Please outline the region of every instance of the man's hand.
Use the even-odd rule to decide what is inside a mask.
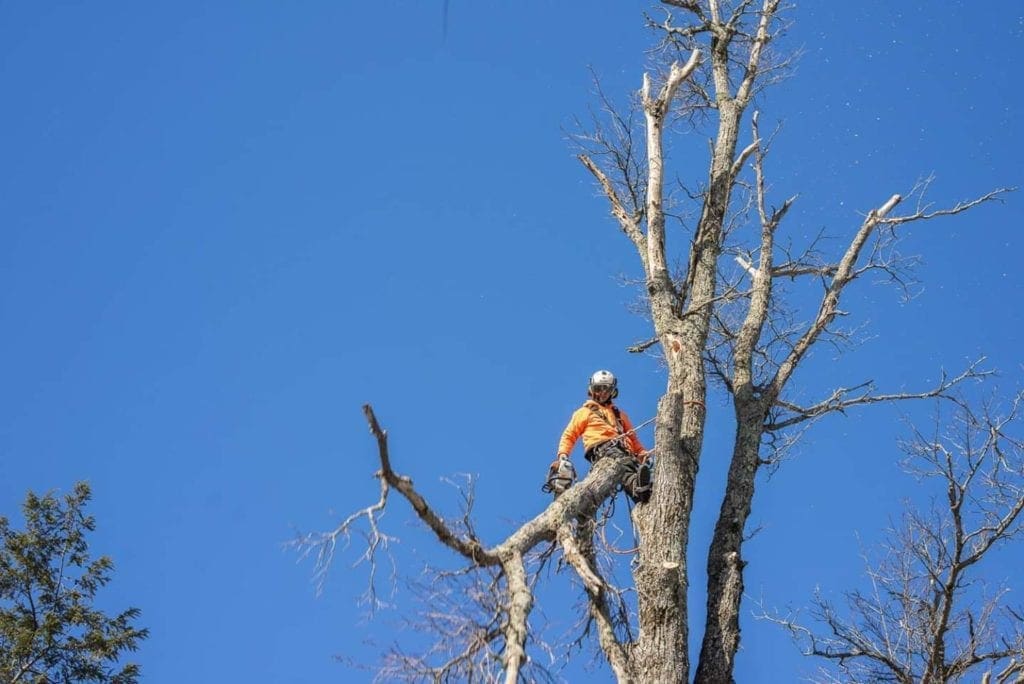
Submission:
[[[555,461],[550,465],[549,470],[548,479],[544,491],[549,491],[553,492],[556,498],[573,484],[576,480],[576,474],[575,469],[567,454],[558,454]]]

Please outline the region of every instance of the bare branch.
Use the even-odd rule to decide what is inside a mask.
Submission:
[[[988,403],[980,412],[965,402],[956,402],[952,424],[943,431],[937,412],[935,433],[927,435],[914,428],[914,439],[901,445],[908,455],[907,469],[936,483],[945,503],[926,515],[912,509],[906,512],[901,529],[893,531],[878,561],[867,566],[873,590],[869,596],[856,591],[846,594],[850,617],[840,617],[832,606],[818,597],[816,619],[826,629],[826,636],[812,631],[791,618],[768,617],[787,627],[808,654],[836,661],[840,670],[873,681],[936,682],[959,681],[980,665],[1002,666],[1011,673],[1024,658],[1024,623],[1013,610],[1000,604],[1007,591],[1000,590],[987,598],[974,596],[969,573],[985,554],[1020,530],[1019,515],[1024,506],[1024,442],[1009,432],[1012,427],[1019,429],[1022,393],[1016,394],[1006,416],[997,416]],[[982,681],[991,681],[991,668]]]
[[[1007,194],[1017,189],[1013,187],[1002,187],[970,200],[962,201],[951,207],[932,211],[922,208],[912,214],[889,217],[882,216],[878,222],[889,225],[899,225],[915,221],[921,221],[946,216],[950,216],[962,213],[987,202],[994,201],[1002,201]]]
[[[504,648],[506,613],[500,586],[504,576],[500,568],[481,568],[470,566],[459,571],[448,572],[426,567],[418,579],[408,584],[408,589],[421,609],[410,613],[400,626],[402,630],[414,631],[429,637],[430,645],[423,654],[409,654],[394,646],[386,655],[377,676],[377,681],[495,681],[503,667],[502,655]],[[541,664],[534,661],[530,678],[539,680],[546,678]]]
[[[648,173],[646,214],[647,218],[647,250],[644,256],[645,269],[649,278],[656,279],[664,291],[673,291],[673,286],[668,274],[665,250],[665,222],[663,208],[664,161],[662,148],[664,119],[678,86],[693,73],[700,61],[700,51],[694,48],[684,66],[675,61],[671,67],[667,78],[657,97],[652,97],[650,77],[645,72],[641,92],[642,103],[647,123],[647,149]]]
[[[876,403],[944,397],[948,397],[950,390],[968,380],[978,380],[991,375],[992,371],[979,370],[979,366],[986,360],[982,357],[973,362],[957,376],[950,378],[943,372],[937,385],[931,389],[914,393],[908,392],[881,394],[873,394],[875,387],[873,381],[867,381],[853,387],[837,387],[829,397],[811,406],[803,407],[777,398],[775,404],[796,415],[780,420],[775,420],[766,424],[766,430],[773,431],[781,430],[805,421],[815,419],[828,413],[842,412],[851,407]]]
[[[389,489],[386,481],[379,472],[375,475],[380,479],[380,496],[377,502],[350,515],[331,532],[305,534],[286,544],[298,551],[298,560],[302,561],[315,553],[313,580],[317,595],[322,594],[326,581],[328,572],[333,560],[339,538],[344,539],[347,546],[353,525],[361,519],[365,519],[370,530],[366,537],[367,547],[356,563],[368,562],[370,570],[369,587],[367,596],[371,611],[382,605],[377,596],[375,577],[377,568],[375,560],[377,551],[386,548],[394,538],[381,532],[378,521],[386,506]]]
[[[854,267],[863,247],[879,222],[901,199],[899,195],[894,195],[880,207],[871,211],[845,253],[838,266],[831,285],[821,303],[817,317],[812,325],[797,343],[789,357],[780,365],[780,369],[773,383],[778,393],[803,355],[836,314],[840,294],[851,278]]]
[[[586,550],[582,555],[588,568],[593,568],[592,575],[599,583],[599,591],[588,591],[589,616],[596,626],[599,645],[618,682],[626,683],[633,680],[629,655],[626,648],[616,634],[616,622],[612,616],[609,603],[610,595],[616,590],[601,578],[597,567],[597,558],[593,540],[594,536],[595,522],[593,518],[578,519],[575,531],[578,546]],[[623,606],[620,620],[628,627],[628,617]],[[607,523],[606,517],[601,523],[602,529]]]
[[[685,9],[699,16],[702,16],[702,9],[699,3],[695,0],[661,0],[662,4],[670,5],[678,8]]]
[[[754,112],[751,124],[752,128],[755,181],[755,199],[761,226],[761,239],[758,252],[760,260],[756,270],[747,263],[745,267],[752,277],[752,293],[746,318],[737,336],[733,353],[734,365],[733,385],[748,394],[753,392],[753,353],[767,319],[772,292],[772,275],[775,232],[795,198],[787,199],[780,208],[768,214],[764,173],[764,158],[758,124],[758,112]]]
[[[506,651],[505,656],[505,684],[516,684],[519,678],[519,672],[526,660],[527,620],[533,601],[533,597],[526,580],[526,574],[522,554],[513,551],[511,557],[502,562],[507,577],[509,598],[508,607],[508,622],[505,628]]]
[[[739,174],[750,155],[758,148],[759,141],[755,140],[742,150],[733,163],[731,172],[734,177]],[[757,117],[757,111],[753,116]]]
[[[484,550],[478,539],[472,538],[461,538],[451,531],[445,523],[427,504],[424,498],[416,491],[410,478],[396,474],[390,466],[386,432],[379,425],[370,405],[365,404],[363,410],[369,424],[370,430],[377,440],[381,467],[380,475],[386,483],[400,492],[412,506],[417,514],[428,526],[442,543],[477,565],[492,565],[500,562],[498,556]]]
[[[558,535],[559,541],[562,546],[564,555],[568,563],[575,569],[590,596],[597,596],[602,590],[604,583],[591,567],[590,564],[581,552],[576,542],[575,532],[569,523],[565,523],[559,527]]]
[[[619,222],[621,229],[632,241],[642,255],[646,253],[646,238],[642,233],[635,218],[626,211],[610,179],[586,154],[581,154],[576,158],[596,177],[611,205],[612,213]]]
[[[774,397],[778,397],[786,383],[807,351],[827,328],[838,313],[838,303],[844,288],[862,272],[856,269],[857,262],[866,243],[879,225],[894,225],[937,216],[963,212],[980,204],[1001,197],[1007,190],[1000,189],[967,202],[962,202],[951,209],[931,212],[920,210],[911,215],[900,217],[889,217],[890,212],[902,199],[900,195],[894,195],[878,208],[870,211],[845,252],[822,299],[815,319],[802,336],[796,342],[787,357],[780,365],[770,384],[770,391]]]
[[[779,0],[764,0],[760,18],[753,43],[749,51],[747,63],[741,83],[737,90],[736,97],[737,102],[744,106],[749,100],[753,91],[755,80],[759,72],[762,51],[770,36],[768,28],[771,21],[778,11]]]
[[[628,353],[641,353],[659,343],[659,339],[655,337],[644,341],[636,343],[627,348]]]

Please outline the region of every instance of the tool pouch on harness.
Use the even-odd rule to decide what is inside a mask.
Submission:
[[[632,454],[621,444],[621,439],[617,438],[598,444],[585,452],[585,457],[588,462],[593,463],[604,458],[633,458]]]

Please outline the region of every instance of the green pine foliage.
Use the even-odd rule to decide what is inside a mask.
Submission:
[[[26,526],[24,532],[12,529],[7,518],[0,516],[0,682],[32,684],[95,682],[118,684],[133,684],[139,680],[139,667],[134,663],[119,664],[120,655],[137,649],[140,641],[148,637],[148,630],[133,626],[141,611],[132,607],[111,618],[92,606],[96,593],[111,580],[114,565],[110,557],[90,558],[86,535],[95,529],[95,520],[83,511],[91,496],[89,485],[79,481],[69,495],[59,498],[49,493],[41,497],[29,491],[22,508]]]

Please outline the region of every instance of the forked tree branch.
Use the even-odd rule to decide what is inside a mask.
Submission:
[[[746,106],[750,99],[759,70],[762,52],[770,37],[768,29],[770,23],[778,11],[780,0],[765,0],[760,15],[758,26],[753,43],[748,54],[748,59],[741,83],[737,90],[736,99],[740,106]]]
[[[566,491],[540,514],[520,527],[501,543],[487,549],[476,537],[468,520],[463,523],[468,533],[459,534],[443,520],[416,490],[411,479],[394,471],[391,464],[386,431],[380,425],[370,405],[364,405],[363,410],[371,432],[377,441],[380,469],[376,474],[381,483],[381,496],[377,502],[351,515],[333,531],[320,535],[307,535],[294,543],[306,555],[319,548],[317,572],[321,577],[326,571],[339,536],[347,536],[355,522],[365,519],[371,530],[369,547],[363,558],[371,563],[371,580],[376,551],[390,539],[378,530],[378,516],[384,511],[390,489],[397,490],[410,504],[417,515],[443,544],[471,563],[467,573],[497,566],[505,580],[507,594],[501,609],[507,617],[500,629],[488,629],[483,643],[480,634],[473,636],[463,655],[448,663],[454,668],[492,641],[504,637],[503,663],[506,682],[513,683],[518,681],[528,660],[525,649],[529,633],[528,619],[533,603],[533,594],[527,578],[524,558],[540,543],[558,539],[562,544],[566,559],[578,574],[592,596],[601,599],[605,585],[590,562],[584,557],[570,531],[572,520],[591,517],[603,501],[614,494],[626,468],[626,462],[614,459],[605,459],[593,465],[586,478]],[[603,624],[602,646],[614,671],[628,673],[629,663],[626,650],[617,642],[607,612],[597,611],[599,625]]]
[[[849,283],[857,260],[864,246],[881,219],[902,200],[899,195],[894,195],[878,209],[870,212],[850,244],[841,260],[836,273],[820,304],[819,309],[814,321],[794,345],[792,350],[782,362],[768,386],[773,398],[778,397],[802,358],[836,315],[839,299],[844,287]]]
[[[982,357],[972,363],[961,373],[951,378],[943,372],[937,385],[932,389],[913,393],[909,392],[880,394],[873,394],[874,383],[869,381],[853,387],[837,387],[829,397],[813,405],[805,407],[779,399],[775,400],[776,405],[796,415],[782,420],[777,420],[766,424],[765,429],[769,431],[779,431],[808,420],[812,420],[832,412],[842,412],[851,407],[876,403],[944,397],[949,398],[951,390],[967,380],[979,380],[992,375],[992,371],[980,370],[979,366],[986,360]],[[860,391],[855,397],[848,395]]]
[[[384,511],[387,502],[389,487],[385,479],[380,478],[380,495],[377,502],[351,514],[332,531],[321,533],[310,533],[300,536],[287,544],[298,551],[300,561],[315,554],[313,577],[317,595],[322,593],[326,580],[327,574],[332,563],[339,539],[344,539],[347,544],[353,524],[364,518],[370,531],[367,535],[367,547],[356,563],[368,562],[370,575],[368,596],[372,611],[379,603],[376,593],[376,552],[387,547],[394,539],[380,530],[378,518]]]
[[[775,232],[794,201],[795,197],[786,200],[781,207],[768,212],[767,207],[764,170],[764,157],[758,123],[759,113],[754,111],[751,123],[755,181],[755,201],[761,227],[761,239],[759,247],[759,264],[756,269],[737,258],[751,276],[752,288],[748,312],[737,336],[733,355],[734,361],[733,387],[742,387],[744,392],[753,392],[753,355],[767,318],[772,294],[772,276]]]
[[[890,212],[902,199],[900,195],[894,195],[878,208],[870,211],[839,262],[834,276],[822,299],[815,319],[793,346],[792,350],[780,364],[768,387],[773,399],[779,397],[788,380],[805,354],[837,315],[839,301],[845,287],[857,277],[856,265],[863,249],[877,227],[882,224],[895,225],[942,216],[958,214],[989,201],[1001,198],[1009,189],[998,189],[969,201],[959,203],[952,208],[930,212],[919,210],[913,214],[897,217],[889,217]]]

